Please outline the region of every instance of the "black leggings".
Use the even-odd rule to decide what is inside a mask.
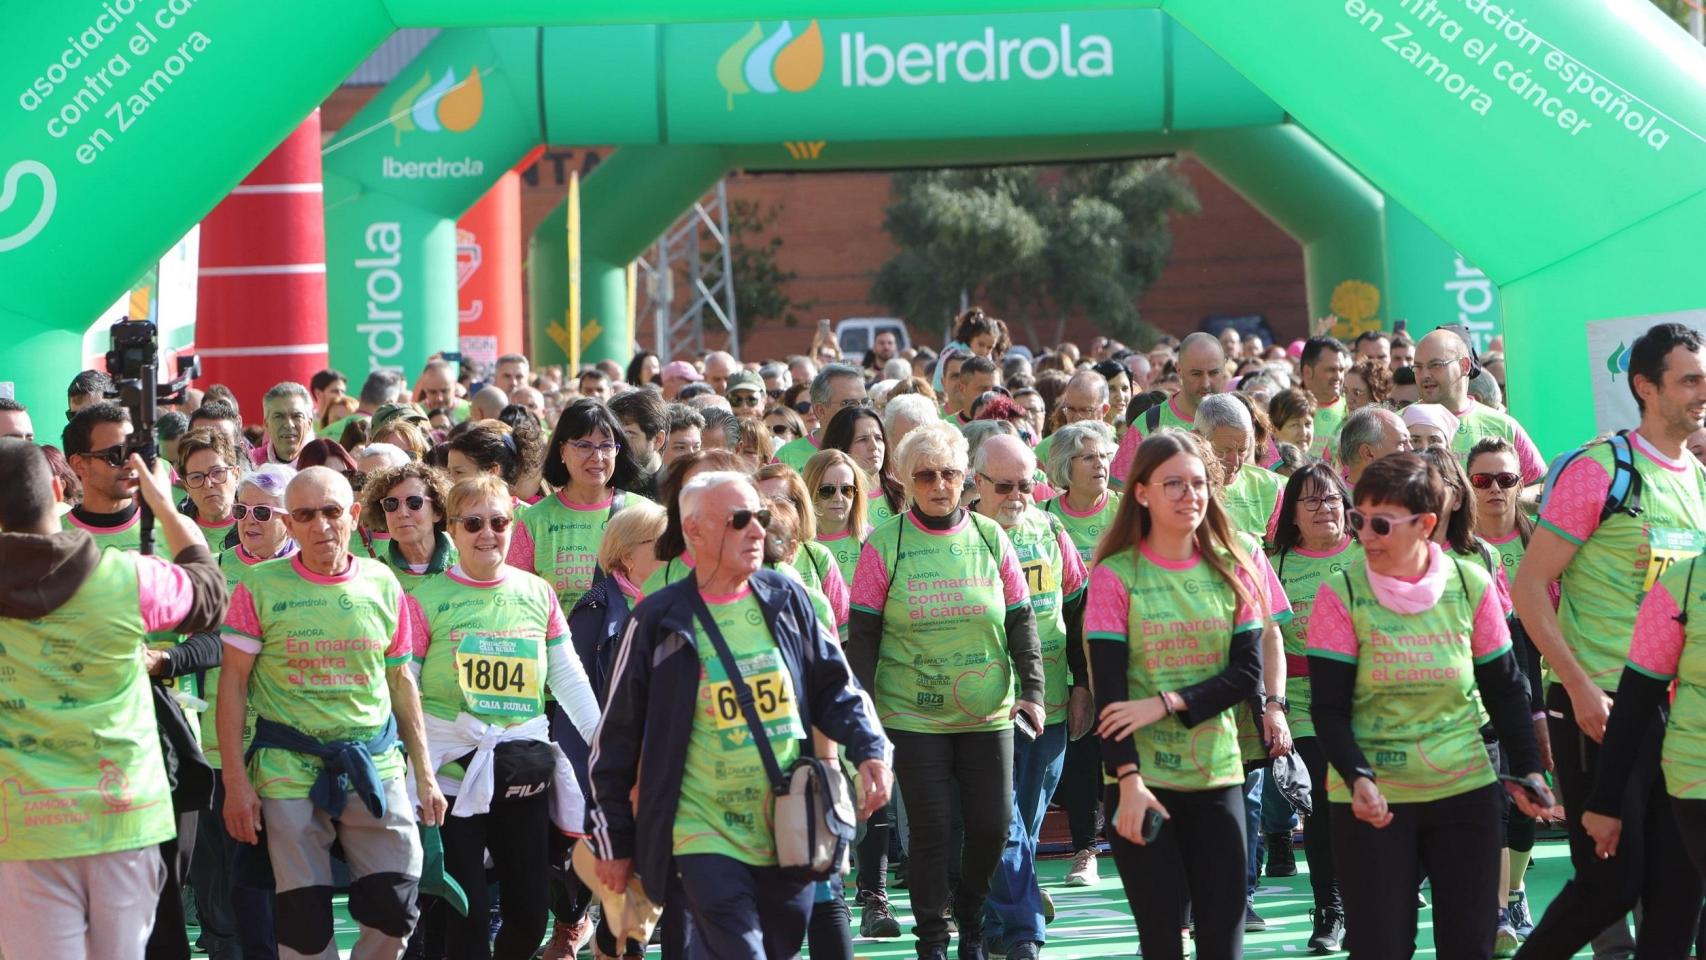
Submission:
[[[469,817],[446,816],[441,829],[446,871],[466,892],[469,908],[466,917],[447,915],[445,937],[448,960],[530,960],[544,936],[550,891],[546,882],[550,828],[548,794],[496,803],[488,813]],[[490,903],[484,858],[489,850],[500,894],[501,928],[495,943],[488,947]]]
[[[1056,788],[1054,798],[1066,812],[1074,852],[1095,848],[1102,829],[1101,811],[1102,775],[1099,737],[1087,736],[1068,742],[1061,778]]]
[[[1415,955],[1417,923],[1416,877],[1425,872],[1432,882],[1435,950],[1440,960],[1490,960],[1497,921],[1496,899],[1503,830],[1498,784],[1491,784],[1458,795],[1429,802],[1390,804],[1392,823],[1378,829],[1356,818],[1349,803],[1331,803],[1331,822],[1346,915],[1347,947],[1352,960],[1404,960]]]
[[[886,897],[886,877],[893,811],[893,801],[874,812],[863,826],[863,834],[854,849],[854,858],[857,871],[857,889],[860,894],[870,892]]]
[[[982,912],[992,875],[1004,849],[1013,808],[1012,728],[995,731],[935,734],[889,730],[894,746],[894,767],[908,813],[910,848],[908,877],[918,942],[945,945],[951,940],[943,914],[948,900],[952,792],[958,787],[964,839],[954,906],[962,942],[976,942],[981,935]]]
[[[1315,908],[1342,910],[1342,902],[1334,862],[1330,809],[1327,785],[1328,767],[1324,750],[1316,737],[1305,737],[1295,740],[1295,747],[1304,764],[1311,779],[1311,798],[1313,812],[1309,818],[1305,839],[1305,850]]]
[[[1157,788],[1152,791],[1170,816],[1155,841],[1141,847],[1126,840],[1113,828],[1119,800],[1118,785],[1108,785],[1104,795],[1104,814],[1110,846],[1139,935],[1141,954],[1147,960],[1184,960],[1180,930],[1188,903],[1196,925],[1195,943],[1197,960],[1235,960],[1242,956],[1246,877],[1245,814],[1241,786],[1198,792],[1181,792]]]

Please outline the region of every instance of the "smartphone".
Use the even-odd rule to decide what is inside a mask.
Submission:
[[[1395,321],[1393,325],[1393,333],[1402,333],[1406,331],[1407,327],[1407,319],[1402,318]]]
[[[1033,741],[1041,734],[1028,713],[1020,711],[1014,719],[1014,727],[1017,734],[1027,741]]]
[[[1521,789],[1530,801],[1537,806],[1548,808],[1554,805],[1555,800],[1543,794],[1540,788],[1530,780],[1512,775],[1498,774],[1498,780],[1515,785]]]
[[[460,364],[463,360],[463,354],[459,351],[446,351],[441,354],[441,358],[445,361],[451,363]]]
[[[1163,815],[1155,807],[1150,807],[1145,812],[1142,837],[1146,844],[1154,841],[1158,836],[1165,821]]]

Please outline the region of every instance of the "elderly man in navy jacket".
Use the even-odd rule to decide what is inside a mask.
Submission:
[[[648,596],[634,609],[610,681],[607,709],[592,750],[593,836],[601,880],[619,890],[636,869],[650,900],[662,902],[674,869],[693,919],[694,956],[762,959],[799,953],[813,900],[810,883],[786,878],[778,868],[772,826],[773,797],[770,779],[722,659],[709,637],[705,617],[715,623],[752,698],[765,734],[783,771],[810,745],[811,727],[844,746],[860,770],[861,818],[886,804],[891,786],[890,749],[868,697],[856,684],[834,638],[834,625],[820,623],[802,586],[790,577],[762,568],[768,514],[747,475],[713,471],[690,480],[680,497],[684,534],[695,563],[695,575]],[[637,808],[630,796],[639,782]]]

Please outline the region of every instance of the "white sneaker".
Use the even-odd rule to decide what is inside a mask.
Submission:
[[[1064,880],[1064,886],[1078,887],[1095,885],[1099,880],[1096,854],[1093,847],[1078,851],[1074,856],[1072,866]]]

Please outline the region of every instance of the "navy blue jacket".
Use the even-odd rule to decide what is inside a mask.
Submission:
[[[631,858],[649,899],[663,902],[672,865],[673,829],[700,682],[699,629],[692,597],[699,585],[691,576],[644,598],[629,619],[609,681],[605,712],[592,746],[590,819],[595,853],[602,859]],[[787,575],[762,569],[748,581],[792,679],[801,720],[843,745],[855,765],[871,758],[887,761],[890,749],[868,696],[858,687],[834,638],[833,627],[820,624],[803,587]],[[637,808],[629,800],[636,781],[640,784]]]

